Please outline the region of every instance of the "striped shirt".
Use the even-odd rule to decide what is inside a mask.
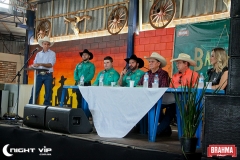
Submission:
[[[44,52],[43,50],[37,53],[37,54],[34,60],[34,64],[37,63],[50,63],[53,65],[51,66],[55,66],[54,65],[56,62],[56,56],[55,52],[51,51],[53,50],[48,49],[48,51]],[[46,69],[50,71],[48,72],[53,72],[53,67],[51,68],[48,68],[41,66],[37,68]]]

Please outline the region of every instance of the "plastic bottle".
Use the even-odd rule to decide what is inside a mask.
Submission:
[[[100,76],[99,79],[99,86],[103,86],[104,73],[104,71],[103,71]]]
[[[144,76],[143,86],[144,88],[148,88],[148,86],[149,76],[147,72],[146,72]]]
[[[199,81],[198,84],[198,88],[201,88],[201,90],[204,86],[204,78],[203,73],[200,73]]]
[[[159,86],[159,79],[158,74],[155,74],[154,78],[154,82],[157,87]]]
[[[80,78],[79,86],[80,84],[80,86],[84,86],[84,76],[83,74]]]

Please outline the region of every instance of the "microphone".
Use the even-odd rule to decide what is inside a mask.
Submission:
[[[35,54],[33,53],[39,49],[40,48],[37,48],[33,50],[32,53],[33,54]]]

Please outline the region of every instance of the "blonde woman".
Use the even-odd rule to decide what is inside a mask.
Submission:
[[[212,82],[212,89],[217,89],[217,88],[221,89],[225,89],[227,85],[228,73],[228,57],[225,50],[222,48],[214,48],[211,53],[211,56],[210,61],[213,66],[213,68],[209,69],[207,72],[209,78],[209,82]]]

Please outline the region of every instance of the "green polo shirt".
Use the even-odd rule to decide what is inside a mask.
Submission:
[[[129,87],[130,85],[130,80],[134,80],[135,82],[134,81],[134,86],[136,86],[140,80],[142,76],[143,76],[145,72],[143,72],[143,71],[139,69],[134,72],[131,72],[124,75],[122,82],[122,86],[126,86]]]
[[[98,73],[97,77],[94,83],[93,84],[93,85],[98,86],[99,84],[99,78],[102,73],[104,72],[104,76],[103,81],[103,85],[107,86],[111,85],[111,82],[116,82],[116,84],[120,76],[118,72],[113,68],[112,68],[108,70],[105,71],[105,73],[104,70]]]
[[[84,61],[80,63],[76,66],[76,67],[74,71],[74,77],[75,81],[79,81],[81,76],[83,75],[84,77],[84,82],[90,82],[94,76],[95,72],[95,68],[94,64],[89,61]]]

